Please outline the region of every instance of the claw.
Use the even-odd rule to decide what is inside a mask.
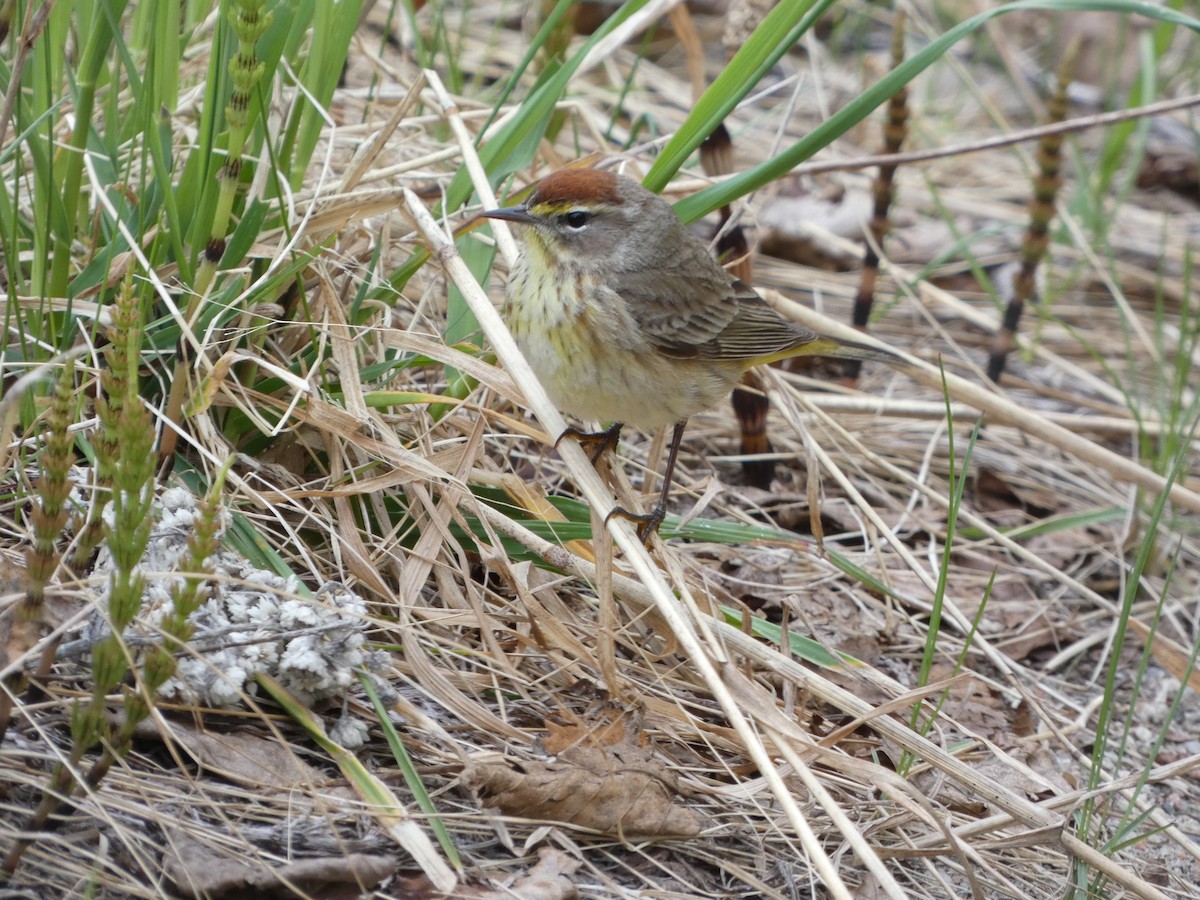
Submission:
[[[594,466],[606,450],[615,450],[618,445],[622,427],[622,423],[613,423],[608,429],[598,432],[585,432],[570,426],[559,436],[554,445],[557,448],[564,438],[571,438],[576,440],[581,444],[593,449],[590,458]]]
[[[606,518],[605,522],[616,516],[637,524],[636,532],[639,539],[648,548],[650,538],[657,533],[665,518],[666,510],[663,504],[659,502],[649,513],[643,514],[633,513],[620,506],[614,507]]]

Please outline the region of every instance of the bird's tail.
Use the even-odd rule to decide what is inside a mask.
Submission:
[[[791,358],[817,356],[880,362],[895,366],[903,365],[904,361],[900,356],[885,350],[859,342],[815,334],[811,339],[776,352],[754,360],[755,365],[772,363]]]

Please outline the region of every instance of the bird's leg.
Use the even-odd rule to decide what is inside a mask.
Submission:
[[[664,473],[662,487],[658,503],[649,513],[643,514],[632,513],[622,507],[614,507],[608,517],[619,516],[637,524],[637,535],[644,545],[648,545],[650,537],[656,533],[664,520],[666,513],[666,506],[673,480],[673,475],[679,450],[686,425],[686,419],[675,424],[670,445],[666,468]]]
[[[591,461],[594,466],[606,450],[615,450],[618,446],[622,424],[618,422],[613,424],[605,430],[598,432],[587,432],[568,426],[555,442],[555,448],[566,438],[572,438],[591,450]]]

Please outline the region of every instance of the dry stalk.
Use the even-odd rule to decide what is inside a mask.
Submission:
[[[916,381],[940,393],[944,386],[951,399],[969,404],[993,421],[1013,426],[1041,439],[1065,453],[1073,455],[1108,472],[1122,481],[1137,485],[1157,495],[1167,491],[1172,502],[1191,512],[1200,512],[1200,494],[1180,483],[1169,484],[1165,478],[1095,443],[1070,432],[1036,412],[1011,401],[955,375],[942,372],[933,366],[910,355],[901,353],[907,364],[907,371]],[[807,327],[835,337],[843,336],[850,340],[845,326],[823,315],[785,298],[773,295],[775,303],[789,316]]]

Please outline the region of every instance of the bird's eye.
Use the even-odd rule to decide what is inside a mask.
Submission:
[[[573,210],[563,215],[563,220],[568,227],[575,230],[579,230],[586,226],[592,216],[589,212],[582,210]]]

